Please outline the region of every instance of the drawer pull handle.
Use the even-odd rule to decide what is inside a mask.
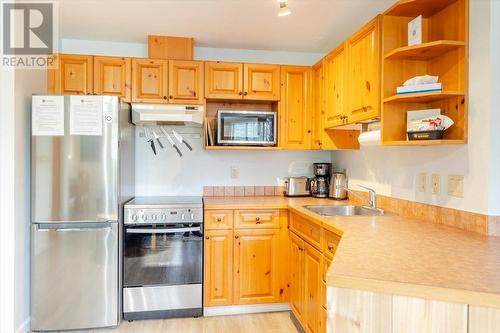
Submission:
[[[334,245],[328,245],[327,247],[329,251],[332,251],[334,247],[332,246]]]
[[[222,222],[222,218],[219,217],[217,218],[216,219],[217,222]]]
[[[257,217],[255,218],[256,224],[260,224],[263,222],[260,221],[260,217]]]

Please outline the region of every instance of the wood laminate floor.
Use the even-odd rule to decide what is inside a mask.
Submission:
[[[105,329],[78,331],[70,331],[73,333],[169,333],[296,333],[298,332],[290,318],[289,312],[276,312],[272,313],[241,315],[192,318],[135,321],[131,322],[123,321],[119,327],[112,329]]]

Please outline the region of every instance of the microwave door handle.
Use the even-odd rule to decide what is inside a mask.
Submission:
[[[133,229],[131,228],[126,230],[127,235],[128,234],[169,234],[185,232],[192,232],[201,231],[201,227],[194,227],[190,228],[186,228],[158,229]]]

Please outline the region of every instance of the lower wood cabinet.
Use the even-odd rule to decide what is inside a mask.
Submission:
[[[279,301],[278,267],[279,243],[279,229],[266,229],[264,230],[241,230],[235,231],[234,236],[234,304],[246,304],[273,303]]]
[[[233,302],[233,230],[205,230],[205,244],[204,259],[205,263],[204,274],[204,306],[214,306],[231,305]]]
[[[304,281],[305,277],[304,270],[304,241],[294,233],[290,232],[290,263],[291,261],[290,270],[290,305],[293,312],[297,319],[301,322],[303,322],[305,308],[304,289]]]
[[[288,238],[287,231],[288,216],[277,209],[247,209],[243,210],[205,210],[205,225],[204,306],[217,306],[274,303],[288,302],[288,266],[281,261],[288,259]]]

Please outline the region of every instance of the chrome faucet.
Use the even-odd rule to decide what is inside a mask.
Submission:
[[[357,186],[367,190],[369,194],[368,206],[367,207],[374,210],[379,210],[377,211],[383,212],[383,210],[379,208],[376,207],[376,191],[373,189],[365,186],[359,185]],[[346,187],[344,187],[345,190],[359,199],[363,201],[367,200],[362,196],[353,191]]]

